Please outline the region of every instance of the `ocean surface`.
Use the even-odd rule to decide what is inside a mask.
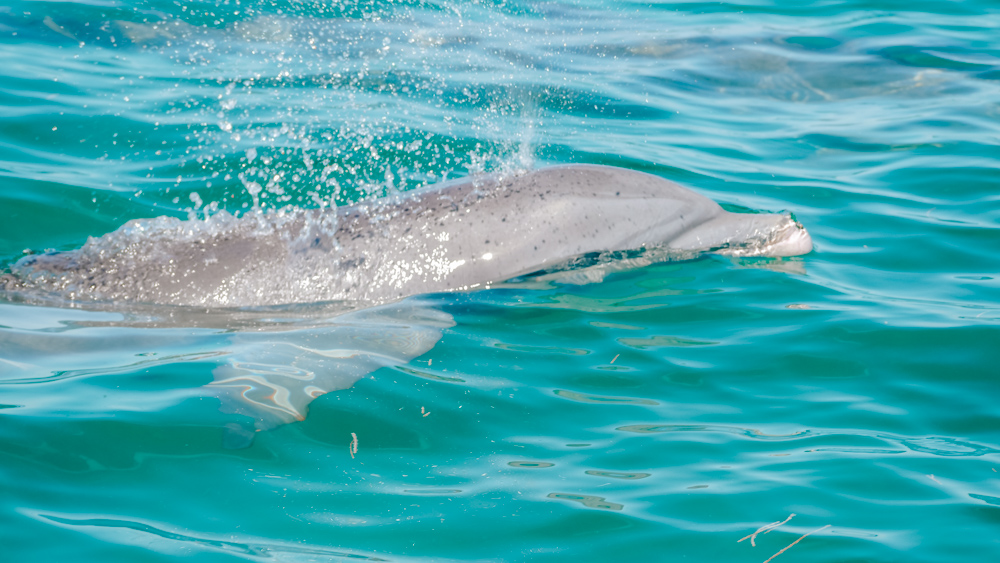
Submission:
[[[804,257],[737,259],[714,255],[609,273],[602,281],[521,279],[486,290],[422,295],[374,309],[331,303],[212,310],[0,296],[0,561],[146,562],[165,561],[767,561],[947,562],[996,560],[1000,553],[1000,9],[995,1],[882,2],[374,1],[12,1],[0,6],[0,270],[28,254],[75,249],[131,220],[164,216],[211,223],[223,210],[235,214],[343,205],[483,172],[505,173],[563,163],[605,164],[648,172],[683,184],[735,211],[789,211],[810,231],[816,248]],[[247,434],[240,393],[272,400],[323,377],[340,380],[309,404],[306,418]]]

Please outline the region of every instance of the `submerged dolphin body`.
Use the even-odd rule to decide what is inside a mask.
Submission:
[[[169,307],[118,306],[67,310],[31,307],[0,301],[0,392],[8,404],[37,405],[38,401],[57,412],[85,418],[120,415],[117,410],[160,413],[166,405],[211,397],[218,398],[226,426],[223,443],[230,448],[250,445],[256,430],[265,430],[306,418],[312,400],[323,394],[351,387],[361,378],[382,368],[434,379],[436,373],[428,367],[409,366],[412,360],[431,350],[455,319],[426,299],[414,298],[379,306],[348,310],[337,304],[313,304],[303,307],[221,310]],[[43,400],[35,383],[47,381],[81,386],[79,393]],[[144,373],[159,366],[172,366],[171,385],[161,388],[144,384]],[[139,376],[110,389],[98,381],[126,373]],[[205,375],[202,366],[212,365],[210,383],[196,387],[190,384]],[[99,382],[94,387],[82,381],[93,377]],[[188,363],[198,363],[199,369],[183,369]],[[107,400],[94,402],[95,393]]]
[[[606,252],[655,249],[675,253],[714,251],[736,255],[791,256],[808,253],[813,245],[807,231],[787,214],[731,214],[711,200],[657,176],[614,167],[569,164],[543,169],[508,178],[487,178],[459,181],[352,206],[292,213],[252,213],[238,218],[223,212],[201,222],[164,218],[132,221],[103,237],[91,239],[79,250],[25,257],[16,263],[0,283],[6,290],[64,296],[74,300],[117,301],[216,307],[232,307],[343,300],[376,305],[416,294],[475,288],[533,272],[565,266],[575,257]]]

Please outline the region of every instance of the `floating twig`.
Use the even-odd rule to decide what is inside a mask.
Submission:
[[[610,362],[610,364],[614,364],[614,363],[618,358],[620,355],[621,354],[616,354],[616,355]]]
[[[783,521],[777,521],[761,527],[753,533],[738,540],[739,543],[749,538],[752,546],[755,546],[755,539],[758,534],[762,533],[768,533],[772,530],[786,523],[797,514],[792,513]]]
[[[767,559],[764,563],[768,563],[776,557],[788,549],[793,546],[806,537],[812,534],[823,530],[831,526],[829,524],[822,527],[807,533],[803,535],[799,538]]]
[[[356,454],[358,450],[358,439],[356,433],[352,432],[352,440],[349,451],[352,459],[354,459]]]

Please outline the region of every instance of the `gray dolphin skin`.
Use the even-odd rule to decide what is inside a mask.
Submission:
[[[505,178],[487,177],[457,181],[350,206],[294,212],[248,213],[238,218],[223,211],[203,221],[162,218],[136,220],[73,251],[28,256],[13,264],[0,285],[8,291],[35,292],[80,300],[220,307],[239,307],[342,300],[370,304],[385,303],[411,295],[482,287],[529,273],[566,266],[572,258],[595,253],[656,249],[676,253],[717,252],[731,255],[784,257],[809,253],[813,244],[806,230],[787,214],[728,213],[712,200],[657,176],[615,167],[565,164]]]

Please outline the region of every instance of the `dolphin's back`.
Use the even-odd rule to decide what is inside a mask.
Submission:
[[[783,255],[806,252],[812,247],[804,230],[785,215],[729,214],[711,200],[654,175],[606,166],[573,165],[553,167],[505,178],[491,177],[459,181],[343,208],[266,214],[254,212],[238,218],[222,212],[204,221],[182,221],[168,217],[133,221],[75,251],[26,257],[14,265],[2,283],[9,289],[64,295],[72,299],[121,301],[206,306],[245,306],[340,300],[380,303],[415,294],[470,288],[553,267],[584,254],[656,247],[683,251],[750,248],[746,253]],[[795,245],[778,248],[772,240],[779,231],[798,233]]]
[[[376,281],[363,290],[368,298],[395,297],[428,291],[457,289],[506,279],[560,264],[573,257],[594,252],[636,249],[669,241],[685,231],[724,213],[716,203],[687,189],[652,175],[612,167],[575,165],[548,168],[506,179],[489,178],[475,182],[465,181],[415,193],[377,205],[375,212],[349,208],[342,211],[337,234],[345,252],[364,262],[362,279]]]

